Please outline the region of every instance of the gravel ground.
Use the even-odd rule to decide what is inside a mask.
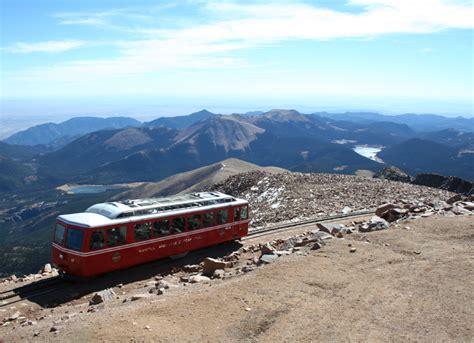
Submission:
[[[122,303],[123,296],[95,312],[88,313],[86,298],[49,310],[36,311],[37,323],[31,326],[10,325],[0,328],[0,336],[6,341],[56,341],[75,342],[98,341],[129,341],[134,342],[157,341],[261,341],[265,342],[292,341],[474,341],[474,309],[472,296],[474,261],[472,248],[474,241],[474,226],[471,216],[444,217],[433,216],[406,222],[387,230],[368,233],[354,233],[342,239],[333,238],[319,250],[282,257],[270,264],[262,266],[248,273],[225,279],[172,288],[163,295]],[[144,281],[114,289],[119,296],[122,290],[131,293],[143,287]],[[49,332],[52,326],[57,326],[58,332]],[[254,240],[248,240],[245,245],[255,244]]]
[[[403,200],[410,202],[439,199],[446,200],[455,194],[444,190],[379,179],[375,179],[348,175],[288,173],[271,174],[260,171],[254,171],[233,176],[216,185],[214,189],[243,198],[249,201],[252,214],[251,226],[264,226],[269,223],[323,216],[341,213],[345,207],[349,210],[357,210],[375,208],[382,204]]]

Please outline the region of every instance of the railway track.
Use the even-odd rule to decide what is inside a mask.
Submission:
[[[367,210],[363,211],[358,211],[345,214],[321,217],[304,220],[301,221],[269,226],[258,229],[249,230],[248,236],[242,240],[255,239],[254,238],[271,234],[278,232],[282,232],[291,229],[312,224],[340,219],[356,218],[359,217],[374,214],[374,210]]]
[[[0,293],[0,308],[5,307],[24,300],[29,300],[57,291],[64,290],[64,287],[69,283],[58,276],[39,281],[10,290],[5,291]],[[296,222],[282,224],[269,226],[262,228],[250,230],[248,236],[242,239],[246,240],[268,235],[316,223],[330,221],[340,219],[355,218],[370,215],[374,213],[373,209],[372,210],[360,211],[350,213],[309,219]],[[164,268],[171,267],[177,262],[170,260],[160,264],[160,266]],[[198,252],[198,257],[202,255],[203,259],[207,255],[203,252]]]

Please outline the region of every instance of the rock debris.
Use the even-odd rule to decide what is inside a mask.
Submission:
[[[256,227],[264,226],[271,223],[300,220],[309,218],[348,213],[365,209],[375,208],[385,203],[395,203],[401,201],[408,203],[431,201],[446,201],[456,194],[444,190],[380,179],[373,179],[349,175],[329,174],[284,173],[272,174],[261,171],[252,171],[232,176],[222,182],[215,185],[214,190],[240,197],[249,201],[251,212],[251,226]]]

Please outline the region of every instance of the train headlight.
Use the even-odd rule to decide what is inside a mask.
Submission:
[[[62,260],[64,260],[64,255],[63,254],[59,254],[59,258]]]

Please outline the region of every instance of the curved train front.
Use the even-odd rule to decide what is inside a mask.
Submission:
[[[170,256],[177,255],[194,250],[247,236],[249,219],[248,203],[244,200],[234,198],[215,192],[186,195],[208,199],[211,194],[219,199],[227,199],[220,203],[209,201],[199,203],[195,201],[196,206],[184,205],[178,203],[163,210],[154,212],[142,210],[131,213],[122,210],[135,207],[121,203],[110,203],[94,205],[85,212],[58,216],[54,230],[52,246],[52,262],[62,273],[82,277],[88,277]],[[120,214],[109,215],[118,209]]]

